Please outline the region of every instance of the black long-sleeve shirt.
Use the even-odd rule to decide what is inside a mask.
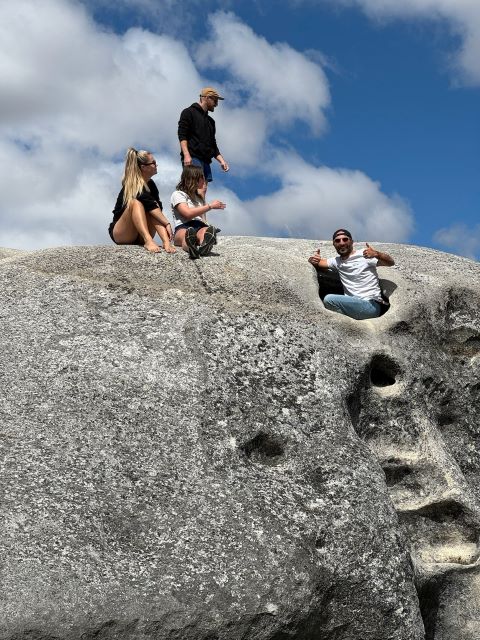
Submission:
[[[181,113],[178,125],[178,137],[180,142],[186,139],[190,155],[208,163],[220,154],[215,138],[216,132],[215,122],[201,106],[199,103],[194,103],[189,107],[184,109]],[[182,161],[184,155],[181,151]]]

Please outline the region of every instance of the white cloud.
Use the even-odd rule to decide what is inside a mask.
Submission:
[[[133,145],[154,150],[163,169],[168,168],[164,195],[172,191],[180,174],[179,147],[176,132],[180,110],[195,101],[200,88],[209,82],[198,71],[185,45],[165,35],[158,35],[139,29],[132,29],[121,35],[107,32],[96,24],[81,5],[65,0],[43,0],[40,12],[36,0],[18,0],[0,5],[0,156],[2,166],[10,168],[0,176],[2,199],[0,207],[1,237],[0,244],[15,247],[37,247],[52,243],[59,244],[108,241],[105,231],[120,183],[123,157],[126,147]],[[232,125],[224,129],[229,161],[234,165],[253,164],[264,142],[266,122],[261,112],[247,116],[247,109],[236,108],[232,114]],[[229,109],[222,106],[225,117]],[[166,181],[163,173],[158,182]]]
[[[280,155],[273,165],[278,176],[282,181],[282,188],[272,195],[259,197],[244,204],[252,217],[263,219],[264,230],[268,230],[268,235],[285,235],[296,237],[328,239],[335,228],[346,226],[357,239],[400,242],[407,239],[413,228],[413,218],[408,204],[397,196],[389,197],[382,192],[380,185],[361,172],[308,165],[299,158],[290,154],[286,156]]]
[[[377,184],[360,172],[310,166],[294,154],[281,155],[267,136],[277,127],[284,128],[300,118],[317,130],[324,125],[324,111],[329,103],[328,86],[320,66],[285,44],[270,44],[230,14],[214,14],[212,36],[198,59],[211,54],[216,65],[228,68],[230,78],[224,87],[201,74],[184,44],[168,36],[134,28],[121,35],[104,31],[77,1],[43,0],[40,12],[36,0],[18,0],[0,5],[0,163],[9,170],[1,172],[0,245],[16,248],[35,248],[52,245],[109,243],[106,231],[120,183],[125,149],[132,144],[154,151],[160,164],[156,180],[168,215],[169,198],[179,178],[180,168],[176,133],[179,111],[196,99],[199,88],[211,83],[229,95],[216,114],[219,143],[235,173],[269,173],[281,187],[275,192],[243,202],[216,179],[211,197],[224,197],[229,208],[215,218],[224,233],[328,238],[334,226],[349,226],[359,239],[404,240],[413,227],[408,206],[398,198],[385,196]],[[233,52],[225,57],[226,37]],[[239,99],[248,92],[248,100]]]
[[[246,168],[251,168],[259,163],[264,155],[265,135],[268,124],[267,114],[259,110],[251,110],[236,108],[224,109],[222,104],[221,110],[215,116],[217,127],[217,139],[220,149],[231,164],[235,163],[235,172],[241,169],[240,165]]]
[[[335,229],[343,226],[349,229],[357,240],[400,242],[405,241],[413,229],[413,216],[407,203],[397,196],[389,197],[382,192],[380,185],[361,172],[323,167],[315,167],[306,163],[301,158],[291,155],[278,154],[271,166],[272,174],[282,182],[278,191],[249,200],[240,201],[235,194],[226,190],[215,192],[228,205],[224,211],[215,215],[214,222],[228,235],[256,235],[322,239],[329,239]]]
[[[444,248],[464,256],[474,259],[480,258],[480,224],[473,226],[468,226],[465,224],[455,224],[439,230],[434,234],[434,241]]]
[[[176,131],[180,110],[197,99],[199,89],[208,82],[197,70],[186,47],[168,36],[155,34],[139,29],[131,29],[121,36],[103,31],[80,6],[61,0],[44,0],[41,12],[34,0],[19,0],[0,8],[0,104],[1,130],[12,138],[41,145],[47,140],[78,149],[96,149],[100,154],[112,155],[122,153],[128,144],[137,143],[178,154]],[[245,151],[241,141],[246,139],[254,150],[262,145],[265,134],[265,117],[259,112],[247,119],[245,110],[237,109],[231,120],[235,123],[226,136],[233,150],[229,155],[234,161],[245,163]],[[224,120],[229,116],[229,108],[222,106]]]
[[[467,84],[480,85],[480,0],[326,0],[335,3],[336,7],[340,4],[347,6],[358,6],[374,19],[408,19],[447,20],[455,34],[461,37],[462,45],[456,54],[452,64],[459,74],[458,80]]]
[[[266,39],[255,34],[251,28],[242,22],[232,13],[219,12],[210,17],[213,34],[211,40],[201,45],[196,56],[200,64],[224,70],[233,76],[233,83],[248,96],[249,104],[256,109],[260,108],[266,112],[271,122],[280,123],[290,123],[295,120],[305,121],[314,133],[319,133],[325,126],[324,110],[330,105],[330,96],[327,78],[321,66],[285,43],[270,44]]]
[[[185,47],[167,36],[159,36],[134,28],[122,36],[104,32],[79,6],[58,0],[44,0],[41,12],[33,0],[19,0],[8,7],[2,6],[0,23],[1,115],[3,122],[2,129],[26,140],[56,139],[59,144],[68,144],[84,148],[95,148],[106,154],[116,154],[126,146],[126,141],[147,140],[151,146],[173,148],[178,146],[175,135],[179,106],[183,100],[190,102],[201,80]],[[175,95],[178,102],[170,98]]]

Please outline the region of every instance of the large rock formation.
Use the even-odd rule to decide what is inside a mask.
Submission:
[[[225,238],[214,256],[193,262],[185,255],[151,255],[138,247],[79,247],[30,252],[0,251],[1,307],[1,554],[0,639],[323,640],[477,640],[480,636],[479,506],[480,452],[478,413],[480,389],[480,266],[471,260],[409,246],[378,246],[394,255],[398,266],[379,271],[391,293],[392,309],[381,319],[357,322],[322,309],[314,271],[305,260],[315,247],[313,242],[250,238]]]

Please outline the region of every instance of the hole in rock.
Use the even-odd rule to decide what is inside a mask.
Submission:
[[[357,429],[359,422],[362,408],[361,391],[360,389],[357,389],[347,397],[346,404],[350,417],[354,429]]]
[[[435,522],[442,523],[454,522],[466,516],[466,510],[463,505],[454,500],[446,500],[440,502],[427,505],[417,510],[418,514]]]
[[[383,466],[383,470],[385,474],[387,486],[394,486],[400,483],[407,477],[411,475],[412,471],[408,465],[395,463],[387,463]]]
[[[327,294],[332,294],[343,295],[344,291],[338,273],[329,269],[325,270],[319,270],[317,272],[318,285],[319,289],[319,296],[322,301]]]
[[[425,583],[423,586],[417,589],[421,615],[423,620],[425,632],[425,640],[434,640],[435,638],[436,623],[439,609],[439,595],[441,588],[441,579],[437,578],[434,578]]]
[[[426,389],[430,389],[434,383],[434,379],[431,377],[426,377],[425,379],[424,377],[423,383]]]
[[[390,386],[396,383],[396,377],[400,372],[400,368],[398,364],[388,356],[381,354],[373,356],[370,366],[370,380],[372,385],[378,387],[385,387]]]
[[[256,436],[245,443],[240,447],[248,459],[257,462],[269,465],[274,465],[280,462],[284,453],[284,442],[278,437],[264,432],[260,432]]]
[[[439,426],[446,426],[452,424],[456,422],[456,417],[454,413],[448,411],[440,413],[437,417],[437,422]]]
[[[330,475],[327,471],[319,467],[312,472],[310,477],[312,486],[317,490],[321,491],[321,492],[325,490],[325,484],[328,480]]]
[[[324,548],[325,544],[325,537],[323,536],[318,536],[315,541],[315,546],[317,549],[321,549]]]
[[[480,383],[477,383],[473,385],[470,390],[470,393],[474,396],[480,395]]]
[[[480,351],[480,336],[473,336],[469,338],[464,343],[467,351],[472,353],[472,355],[473,355]]]
[[[421,559],[421,561],[432,565],[442,564],[471,565],[478,560],[479,555],[478,540],[479,536],[478,523],[475,517],[468,508],[453,500],[445,500],[406,512],[399,512],[399,520],[409,539],[413,555]]]

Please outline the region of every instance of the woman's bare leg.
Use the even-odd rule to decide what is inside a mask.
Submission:
[[[203,227],[197,231],[197,241],[200,246],[203,243],[205,234],[205,233],[208,227]]]
[[[156,231],[158,235],[162,241],[164,250],[168,253],[176,253],[176,249],[172,244],[168,233],[165,227],[159,223],[155,221],[154,224],[154,232]]]
[[[156,230],[154,226],[150,227],[143,205],[137,200],[132,200],[127,206],[121,217],[116,223],[113,229],[113,236],[116,243],[123,244],[127,244],[135,242],[139,234],[144,242],[144,248],[148,251],[156,253],[162,250],[153,239]]]
[[[180,246],[185,252],[189,253],[189,250],[187,245],[185,241],[186,229],[182,228],[183,229],[178,230],[175,234],[174,242],[176,246]]]

